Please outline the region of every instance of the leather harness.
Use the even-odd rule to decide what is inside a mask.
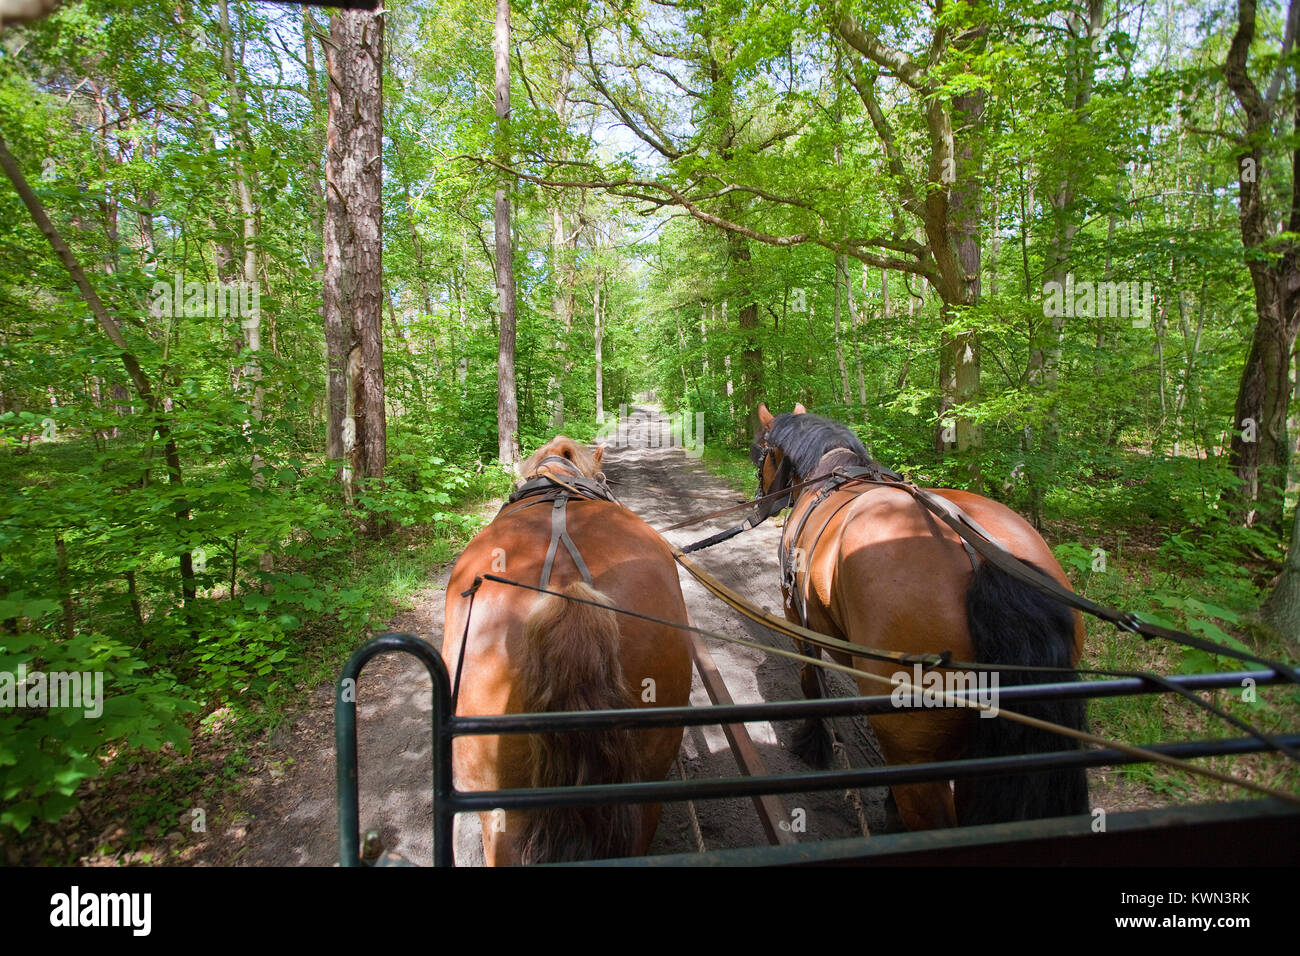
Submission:
[[[540,588],[548,587],[559,545],[563,544],[585,583],[591,585],[593,581],[591,574],[576,545],[567,531],[567,504],[573,496],[618,503],[602,477],[588,478],[582,475],[569,459],[558,456],[549,456],[540,463],[539,469],[546,469],[553,463],[564,466],[570,473],[562,479],[545,470],[531,478],[514,491],[502,507],[501,511],[522,500],[527,501],[517,510],[552,501],[551,534],[540,578]]]
[[[1300,671],[1289,665],[1143,620],[1133,613],[1101,605],[1070,590],[1048,574],[1014,555],[966,512],[947,499],[924,489],[881,467],[841,466],[825,477],[835,483],[834,488],[850,482],[897,488],[911,495],[916,502],[944,523],[958,536],[969,556],[973,550],[985,561],[1024,584],[1063,604],[1111,623],[1120,629],[1149,638],[1159,638],[1207,652],[1267,666],[1286,676],[1293,683],[1300,684]],[[796,586],[790,592],[794,597],[806,630],[806,601]],[[792,563],[792,554],[782,547],[783,584],[787,566]],[[760,478],[771,448],[764,442],[764,455],[759,467]],[[797,571],[788,579],[797,582]],[[860,502],[862,495],[849,499]],[[768,497],[782,494],[780,489]],[[782,479],[779,473],[774,485]],[[972,566],[978,566],[972,556]]]
[[[845,524],[852,518],[854,511],[865,502],[865,493],[876,487],[903,482],[902,476],[873,462],[867,466],[843,466],[835,469],[793,526],[793,535],[789,523],[783,533],[780,551],[781,579],[787,605],[793,604],[804,627],[808,626],[806,587],[809,583],[808,569],[821,538],[837,515],[847,507],[852,506],[845,518]],[[812,515],[833,495],[850,483],[867,483],[835,506],[821,523],[809,546],[799,549],[798,543]],[[978,568],[979,558],[973,547],[964,539],[959,539],[974,570]],[[823,454],[815,471],[820,473],[822,461],[840,451],[852,453],[852,449],[836,448]],[[802,571],[804,588],[800,586],[799,576]]]

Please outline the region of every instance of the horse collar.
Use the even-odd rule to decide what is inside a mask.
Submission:
[[[530,480],[548,472],[550,463],[554,462],[565,467],[570,475],[574,477],[584,477],[581,471],[573,461],[563,456],[551,455],[543,459],[534,473],[529,476]]]

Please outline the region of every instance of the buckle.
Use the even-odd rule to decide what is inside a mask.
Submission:
[[[1141,621],[1134,612],[1126,612],[1115,624],[1118,629],[1132,633],[1140,633]]]
[[[904,654],[900,659],[906,664],[921,664],[923,672],[938,667],[946,667],[951,660],[952,650],[945,650],[940,653],[914,654]]]

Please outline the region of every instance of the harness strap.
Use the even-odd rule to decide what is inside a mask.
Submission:
[[[813,554],[828,526],[845,507],[851,507],[849,512],[844,518],[845,527],[853,516],[854,510],[862,505],[865,499],[865,493],[848,497],[834,508],[818,530],[805,554],[804,584],[808,585],[810,580],[808,569],[811,565]],[[792,577],[791,592],[795,597],[803,626],[807,626],[807,606],[808,596],[803,588],[796,587],[797,577]],[[809,513],[819,505],[815,502]],[[796,534],[802,533],[802,526]],[[841,486],[836,486],[834,490],[839,490]]]
[[[1157,637],[1214,654],[1265,665],[1284,675],[1294,683],[1300,683],[1300,672],[1285,664],[1198,638],[1192,635],[1143,621],[1131,612],[1124,612],[1098,604],[1066,588],[1050,576],[1025,563],[1000,544],[961,509],[946,499],[906,482],[878,481],[877,483],[905,490],[948,525],[964,541],[993,565],[1019,581],[1065,604],[1114,624],[1121,629],[1149,638]]]
[[[561,489],[565,489],[577,497],[597,499],[618,503],[609,488],[599,478],[571,477],[561,478],[550,472],[542,472],[518,487],[502,505],[501,511],[521,501],[520,509],[548,500]]]
[[[803,512],[786,548],[783,533],[783,546],[780,553],[782,580],[804,626],[808,626],[807,597],[798,582],[798,563],[794,558],[797,543],[814,511],[833,495],[855,479],[879,484],[878,470],[854,468],[862,476],[834,474],[830,485],[820,490],[808,509]],[[835,507],[822,523],[805,552],[804,584],[809,581],[807,569],[823,535],[831,523],[846,506],[858,507],[869,487],[858,489],[858,494],[847,497]],[[960,542],[974,570],[978,570],[979,558],[976,552],[965,539],[961,537]],[[986,537],[993,538],[970,518],[970,525]]]
[[[476,577],[471,587],[460,595],[469,598],[468,607],[466,611],[465,623],[458,655],[451,701],[451,714],[456,713],[460,687],[469,636],[469,629],[475,596],[481,584],[481,578]]]
[[[963,522],[980,535],[1000,548],[1001,544],[969,515],[949,500],[922,490],[916,489],[934,499],[932,503],[937,505],[953,517]],[[959,540],[971,563],[973,571],[977,571],[979,566],[979,558],[977,552],[967,539],[959,533]]]
[[[1028,565],[1005,548],[957,505],[910,482],[888,478],[884,469],[842,467],[834,471],[847,482],[858,482],[900,488],[937,516],[955,532],[969,553],[973,550],[992,564],[1023,583],[1069,606],[1107,621],[1121,629],[1150,639],[1156,637],[1211,653],[1265,666],[1284,676],[1293,683],[1300,684],[1300,672],[1288,665],[1141,620],[1133,612],[1125,612],[1098,604],[1062,586],[1052,577]],[[679,562],[709,590],[738,611],[780,633],[829,650],[839,650],[878,660],[897,660],[905,656],[876,649],[868,649],[786,622],[747,606],[743,599],[682,558],[686,551],[673,548]]]
[[[736,536],[756,526],[759,522],[753,514],[741,524],[685,546],[682,549],[683,553],[690,553],[710,547]]]
[[[793,603],[800,616],[801,624],[806,628],[808,623],[807,600],[798,584],[799,567],[795,555],[797,544],[807,522],[815,510],[836,490],[838,486],[829,486],[820,490],[808,509],[804,511],[790,538],[789,548],[783,547],[780,553],[782,568],[782,582],[788,593],[788,601]],[[814,539],[812,546],[804,551],[804,581],[808,580],[807,568],[820,537],[831,519],[843,507],[843,503],[832,512]],[[783,531],[783,545],[785,536]]]
[[[787,507],[793,492],[826,480],[833,476],[829,473],[824,473],[783,487],[776,491],[716,511],[655,530],[662,535],[668,532],[708,521],[725,514],[752,507],[753,511],[742,524],[722,533],[692,544],[683,550],[687,553],[710,546],[758,525],[774,514]],[[788,475],[787,463],[783,463],[778,479],[783,475]]]
[[[540,579],[540,587],[546,588],[550,580],[554,559],[557,552],[558,544],[563,543],[585,583],[591,585],[593,581],[589,570],[576,546],[567,531],[566,514],[569,495],[568,491],[561,491],[554,501],[552,512],[551,535]]]

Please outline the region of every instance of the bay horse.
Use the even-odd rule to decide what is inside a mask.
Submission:
[[[828,479],[793,491],[782,540],[786,618],[815,630],[859,645],[907,653],[936,654],[950,651],[952,660],[1013,665],[999,674],[999,686],[1075,678],[1015,671],[1014,665],[1072,668],[1079,660],[1085,633],[1081,614],[1028,587],[985,560],[978,561],[955,533],[902,488],[861,483],[838,486]],[[911,830],[1087,813],[1087,783],[1082,769],[968,779],[897,786],[891,788],[901,821]],[[1066,737],[960,707],[944,707],[869,717],[886,763],[898,764],[1064,750],[1078,745]],[[762,496],[813,479],[843,465],[880,469],[850,428],[796,406],[792,413],[773,415],[764,404],[758,407],[760,429],[750,449]],[[967,513],[1010,552],[1069,588],[1069,581],[1045,541],[1028,522],[1002,504],[963,490],[929,489]],[[1085,724],[1084,706],[1077,700],[1017,704],[1012,710],[1082,730]],[[828,765],[832,739],[824,721],[808,721],[796,737],[794,750],[814,765]],[[901,670],[913,685],[916,675],[903,665],[827,650],[833,660],[892,680]],[[824,696],[819,667],[803,665],[800,686],[809,699]],[[863,695],[883,693],[880,683],[858,677]],[[806,647],[804,652],[820,657],[819,648]]]
[[[548,590],[685,624],[689,622],[673,556],[662,538],[637,516],[601,493],[603,446],[591,450],[561,434],[540,448],[518,468],[521,475],[531,479],[515,495],[540,486],[541,493],[511,499],[459,556],[448,582],[442,655],[457,690],[457,715],[482,715],[687,705],[692,680],[687,632],[559,597],[483,580],[472,600],[463,595],[479,576],[490,573],[536,587],[548,575]],[[459,790],[507,789],[662,780],[679,750],[684,730],[677,728],[459,737],[453,743],[453,777]],[[657,829],[660,805],[623,805],[480,813],[483,857],[489,865],[523,864],[645,854]],[[457,851],[464,855],[474,842],[461,813],[457,818]],[[470,614],[463,661],[460,648]],[[585,493],[568,495],[564,485]],[[565,485],[542,478],[549,473]]]

